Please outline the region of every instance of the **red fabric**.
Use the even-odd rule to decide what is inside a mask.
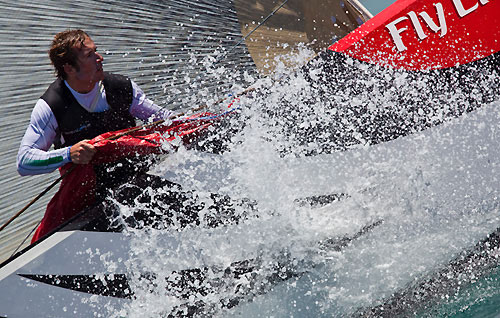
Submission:
[[[488,56],[500,50],[500,1],[458,0],[399,0],[346,36],[331,46],[330,50],[341,52],[360,60],[371,63],[410,70],[438,69],[452,67],[458,64],[465,64]],[[435,29],[446,24],[444,29]],[[424,16],[432,20],[426,21]]]
[[[142,129],[120,136],[131,129],[127,129],[108,133],[97,136],[89,142],[95,146],[97,150],[90,164],[82,165],[76,165],[69,163],[60,168],[61,176],[74,166],[72,171],[63,178],[58,191],[48,204],[45,214],[32,239],[32,243],[44,236],[86,208],[95,203],[96,175],[92,165],[114,162],[120,159],[138,155],[145,155],[163,152],[162,143],[171,142],[179,137],[185,145],[188,139],[213,124],[211,119],[199,119],[213,115],[208,113],[195,114],[184,121],[177,121],[167,126],[159,126],[147,129]]]

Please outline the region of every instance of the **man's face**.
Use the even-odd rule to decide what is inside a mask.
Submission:
[[[86,84],[93,85],[104,78],[103,67],[102,68],[103,57],[97,52],[97,48],[94,42],[87,36],[84,42],[80,48],[74,48],[77,52],[77,64],[79,69],[75,71],[75,76],[78,81],[81,81],[82,84]]]

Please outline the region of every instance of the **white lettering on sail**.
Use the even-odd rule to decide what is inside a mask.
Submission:
[[[386,26],[390,33],[395,43],[398,50],[401,51],[405,51],[407,48],[404,44],[402,40],[401,33],[407,30],[407,27],[399,29],[395,25],[409,18],[405,17],[400,17]]]
[[[458,13],[461,18],[462,18],[467,15],[474,11],[478,8],[479,4],[477,2],[475,5],[468,9],[465,9],[463,4],[462,1],[463,0],[453,0],[453,2]],[[484,4],[488,2],[489,1],[485,0],[487,1],[485,3],[481,3]]]
[[[407,50],[407,48],[403,41],[402,33],[407,30],[407,27],[403,27],[398,29],[397,24],[409,18],[419,39],[422,40],[426,39],[428,36],[425,32],[423,27],[419,19],[419,15],[429,28],[436,33],[440,31],[440,37],[445,36],[448,32],[446,17],[442,3],[435,3],[437,15],[437,24],[435,21],[428,13],[424,11],[418,14],[413,11],[408,12],[408,16],[403,16],[388,24],[386,26],[396,46],[397,50],[401,52]],[[462,18],[479,8],[479,4],[484,5],[488,4],[491,0],[474,0],[479,1],[467,9],[464,7],[463,0],[452,0],[459,17]]]

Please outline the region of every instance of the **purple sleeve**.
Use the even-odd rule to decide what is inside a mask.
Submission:
[[[136,83],[132,81],[133,93],[133,99],[132,104],[130,108],[130,114],[135,117],[145,121],[155,121],[165,119],[167,119],[173,115],[173,112],[165,108],[160,107],[147,98],[145,94],[141,89]]]

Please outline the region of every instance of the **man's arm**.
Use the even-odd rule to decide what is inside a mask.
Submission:
[[[70,147],[49,151],[57,135],[57,122],[49,106],[41,98],[37,103],[31,115],[30,123],[21,142],[17,157],[17,168],[20,175],[34,175],[48,173],[53,171],[65,164],[71,162],[82,164],[88,163],[95,152],[94,147],[85,141],[80,142]]]
[[[129,111],[131,115],[142,120],[156,121],[169,118],[174,114],[170,110],[161,107],[157,105],[147,98],[145,94],[142,90],[136,83],[132,81],[133,93],[133,100]]]
[[[48,151],[56,137],[57,122],[49,106],[41,98],[35,106],[31,115],[30,123],[21,142],[17,157],[17,167],[20,175],[36,175],[51,172],[70,161],[70,156],[69,147],[56,150]]]

